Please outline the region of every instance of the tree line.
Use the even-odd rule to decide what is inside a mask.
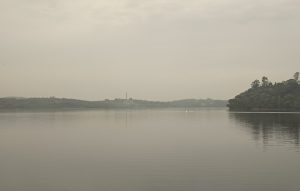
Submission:
[[[273,83],[265,76],[262,77],[261,81],[257,80],[257,79],[252,82],[250,88],[244,92],[241,93],[234,98],[229,100],[228,106],[230,110],[251,111],[300,111],[300,89],[299,72],[296,72],[293,76],[293,78],[287,80],[282,82],[277,82]]]

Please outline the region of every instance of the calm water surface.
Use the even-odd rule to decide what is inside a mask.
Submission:
[[[170,110],[106,111],[33,112],[22,112],[0,113],[0,191],[203,191],[300,191],[299,175],[300,171],[300,149],[299,145],[300,127],[300,113],[231,113],[224,109],[197,110],[193,111]]]

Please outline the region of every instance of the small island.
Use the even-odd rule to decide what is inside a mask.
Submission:
[[[241,93],[234,98],[229,100],[228,106],[231,111],[268,111],[272,112],[289,111],[300,111],[300,89],[299,72],[296,72],[293,77],[293,78],[282,82],[278,82],[272,83],[268,78],[264,76],[261,81],[256,80],[251,83],[251,88]]]

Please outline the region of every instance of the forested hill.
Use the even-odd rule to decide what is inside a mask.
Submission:
[[[285,80],[287,81],[273,83],[269,81],[267,77],[263,76],[261,81],[257,80],[253,81],[251,85],[251,88],[244,92],[238,95],[234,99],[230,99],[228,106],[230,110],[245,111],[300,111],[300,89],[299,72],[296,72],[293,77],[293,79]]]
[[[60,98],[50,97],[52,98],[17,98],[11,97],[9,98],[0,98],[0,110],[8,110],[21,109],[25,110],[32,109],[90,109],[108,109],[137,108],[166,108],[171,107],[180,108],[203,107],[226,107],[228,102],[225,100],[199,99],[191,99],[172,101],[168,102],[152,101],[131,99],[120,99],[97,101],[88,101],[72,99]]]

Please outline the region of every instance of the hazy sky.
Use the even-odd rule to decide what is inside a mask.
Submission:
[[[130,97],[157,100],[163,100],[187,98],[209,98],[227,99],[246,89],[254,79],[266,75],[273,81],[280,81],[290,78],[295,71],[300,71],[300,0],[295,0],[0,0],[0,97],[9,96],[42,97],[52,96],[96,100],[108,98],[124,97],[126,90]]]

